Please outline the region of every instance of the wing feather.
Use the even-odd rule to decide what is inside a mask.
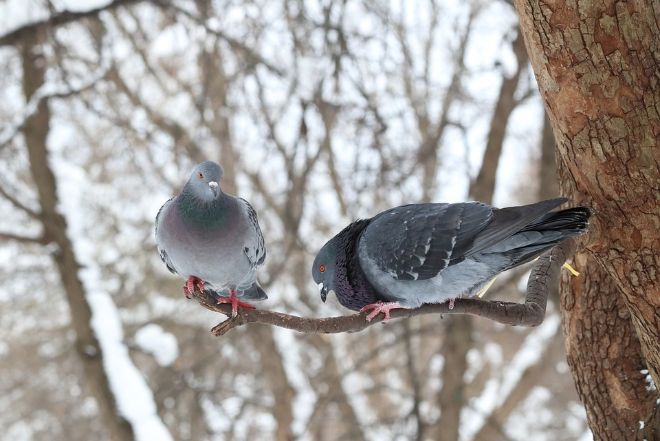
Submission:
[[[158,230],[160,219],[161,214],[174,198],[171,198],[163,204],[156,215],[154,233],[156,240],[156,244],[159,255],[161,259],[165,264],[167,268],[170,272],[174,274],[178,274],[167,253],[166,250],[160,247],[158,241]]]
[[[253,266],[260,266],[265,262],[266,254],[266,250],[264,237],[259,225],[257,213],[248,201],[242,198],[239,198],[245,205],[250,222],[254,230],[254,236],[249,236],[254,238],[254,240],[249,240],[244,249],[245,253]]]
[[[493,209],[487,205],[476,202],[454,204],[443,204],[439,203],[407,205],[387,210],[374,218],[360,239],[360,244],[366,247],[367,255],[374,260],[379,268],[399,280],[423,280],[433,278],[443,269],[464,259],[464,255],[455,252],[459,248],[467,248],[492,219]]]

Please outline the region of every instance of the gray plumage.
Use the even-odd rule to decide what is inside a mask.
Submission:
[[[219,296],[226,297],[230,295],[230,290],[235,290],[237,297],[253,300],[261,300],[268,297],[256,282],[257,269],[264,263],[266,252],[264,241],[255,210],[246,200],[224,193],[218,185],[224,172],[219,165],[211,161],[206,161],[196,166],[180,194],[164,203],[156,216],[155,233],[157,247],[162,260],[170,271],[187,279],[191,277],[203,280],[206,286]]]
[[[499,273],[532,260],[565,238],[586,232],[589,209],[580,207],[557,211],[550,211],[567,201],[563,197],[524,206],[499,209],[477,202],[452,204],[438,203],[404,205],[383,212],[370,219],[354,222],[324,245],[314,261],[313,278],[322,288],[321,295],[323,300],[329,291],[334,291],[342,305],[354,310],[378,302],[398,302],[401,307],[413,308],[425,303],[441,303],[457,297],[476,295],[483,286]]]

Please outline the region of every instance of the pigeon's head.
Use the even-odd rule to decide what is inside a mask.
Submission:
[[[335,237],[323,246],[315,258],[312,270],[312,275],[314,280],[318,285],[320,289],[320,295],[323,302],[325,302],[327,297],[328,292],[331,292],[335,290],[334,286],[337,248],[336,238]]]
[[[212,161],[204,161],[194,168],[186,186],[195,196],[201,200],[209,202],[215,200],[221,192],[219,183],[223,176],[224,172],[220,165]]]

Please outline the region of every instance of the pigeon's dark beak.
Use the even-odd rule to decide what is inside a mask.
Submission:
[[[327,298],[328,290],[323,283],[321,283],[319,284],[320,288],[320,292],[321,300],[325,303]]]
[[[219,185],[217,182],[213,181],[212,181],[208,184],[215,198],[216,196],[217,198]]]

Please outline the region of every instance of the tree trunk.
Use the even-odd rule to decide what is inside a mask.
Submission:
[[[103,366],[103,355],[98,341],[91,326],[91,310],[86,300],[83,286],[78,276],[79,265],[74,254],[73,246],[66,233],[67,226],[65,218],[57,211],[58,200],[56,182],[48,161],[48,154],[46,145],[50,121],[50,113],[47,100],[42,100],[36,110],[26,121],[23,129],[30,165],[31,174],[36,185],[41,211],[40,215],[46,240],[57,245],[57,250],[53,254],[70,310],[71,325],[76,335],[76,349],[83,365],[87,383],[97,403],[102,423],[112,440],[125,441],[133,439],[132,427],[117,411],[114,396],[110,388],[107,376]],[[25,39],[21,49],[23,72],[23,91],[27,102],[44,82],[46,63],[36,35]]]
[[[659,422],[649,420],[657,392],[648,390],[642,369],[648,369],[656,385],[660,383],[660,289],[658,281],[660,238],[657,232],[660,222],[658,206],[660,185],[658,140],[660,135],[660,83],[657,76],[660,50],[660,35],[653,0],[618,2],[613,0],[572,2],[563,1],[515,0],[525,41],[554,132],[563,175],[562,192],[578,203],[594,208],[589,245],[575,260],[584,276],[564,285],[561,302],[569,361],[579,394],[587,409],[588,421],[597,439],[636,439],[640,421],[647,421],[646,433]],[[647,439],[658,439],[660,434],[656,432]]]

